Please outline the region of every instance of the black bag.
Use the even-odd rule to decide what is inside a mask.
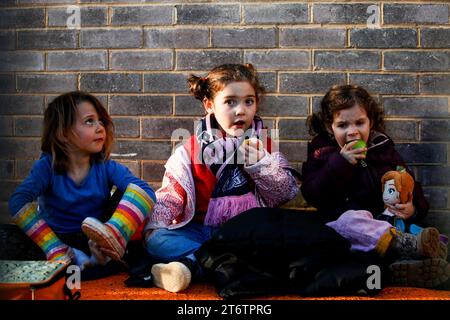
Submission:
[[[306,295],[339,294],[356,294],[366,287],[367,263],[373,263],[372,259],[358,260],[349,253],[350,243],[335,231],[327,226],[314,212],[291,210],[276,208],[255,208],[241,214],[225,223],[212,238],[204,243],[195,254],[206,275],[215,285],[219,295],[224,298],[238,298],[246,296],[255,296],[293,293]],[[348,272],[344,272],[348,266]]]

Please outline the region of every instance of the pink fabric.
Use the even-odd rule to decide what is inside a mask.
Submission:
[[[208,208],[207,214],[205,218],[204,224],[210,226],[219,226],[230,219],[245,211],[259,206],[256,199],[255,195],[251,192],[244,195],[234,196],[229,196],[216,198],[212,198],[209,203]]]
[[[144,233],[150,230],[162,228],[172,229],[182,227],[192,220],[195,212],[195,189],[191,169],[191,165],[188,153],[184,147],[180,146],[168,160],[165,166],[166,170],[163,179],[161,188],[156,191],[157,200],[152,213],[148,216],[148,220],[143,231]]]
[[[256,197],[261,206],[268,207],[277,207],[289,201],[295,197],[299,190],[296,180],[290,171],[291,167],[282,153],[278,152],[271,153],[267,153],[257,164],[245,168],[245,170],[256,184]]]
[[[378,241],[383,234],[393,226],[389,222],[374,219],[371,213],[365,210],[348,210],[341,215],[337,220],[327,223],[326,225],[332,228],[351,243],[351,250],[362,251],[367,252],[372,250],[375,248]]]

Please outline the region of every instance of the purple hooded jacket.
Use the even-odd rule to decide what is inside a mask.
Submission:
[[[308,152],[307,161],[303,164],[302,171],[303,181],[301,187],[302,195],[308,203],[318,209],[326,221],[336,220],[341,214],[348,210],[368,210],[375,218],[384,211],[384,204],[382,198],[381,176],[389,170],[396,170],[396,166],[403,166],[414,177],[411,171],[394,147],[394,143],[387,135],[377,132],[371,132],[367,146],[368,149],[366,159],[356,165],[352,165],[340,155],[340,148],[335,140],[326,135],[317,135],[308,145]],[[413,203],[417,212],[406,222],[415,223],[421,220],[426,216],[429,206],[420,184],[416,181],[413,192]]]

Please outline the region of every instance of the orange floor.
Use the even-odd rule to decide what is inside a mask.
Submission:
[[[129,276],[125,273],[98,280],[81,282],[81,299],[84,300],[221,300],[213,286],[206,284],[192,284],[186,291],[179,293],[170,293],[158,288],[129,288],[124,285],[124,280]],[[450,291],[434,290],[416,288],[396,287],[384,288],[376,297],[361,297],[357,296],[335,297],[307,298],[293,295],[283,296],[257,297],[257,299],[290,300],[388,300],[450,300]]]

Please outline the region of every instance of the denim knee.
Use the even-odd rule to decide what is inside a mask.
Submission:
[[[153,252],[158,251],[166,240],[165,234],[169,230],[165,229],[157,229],[152,231],[150,235],[145,238],[145,247],[148,252]]]
[[[154,231],[147,237],[146,242],[146,249],[150,256],[162,262],[168,262],[177,260],[191,253],[197,249],[201,245],[194,242],[190,241],[190,239],[184,235],[180,234],[175,230],[159,229]]]

